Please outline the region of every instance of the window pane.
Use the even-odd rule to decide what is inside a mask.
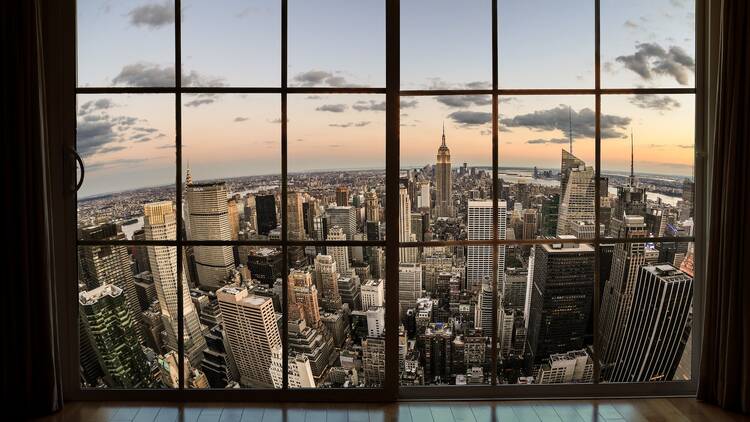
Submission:
[[[691,380],[692,338],[691,334],[694,279],[694,246],[692,242],[662,242],[657,244],[643,242],[639,243],[617,243],[602,246],[602,256],[610,255],[603,263],[610,261],[609,271],[602,275],[601,301],[598,328],[598,341],[601,346],[601,381],[606,382],[647,382]]]
[[[443,246],[439,247],[400,248],[399,281],[399,303],[400,315],[399,340],[401,385],[456,385],[489,384],[491,380],[492,285],[489,278],[479,283],[468,283],[465,276],[467,264],[467,251],[465,246]],[[492,246],[485,246],[489,250],[486,266],[491,267]]]
[[[185,185],[183,204],[186,221],[187,238],[191,240],[257,240],[280,239],[281,232],[276,203],[280,191],[281,167],[280,118],[280,97],[275,95],[213,94],[184,95],[183,120],[183,149],[182,156]]]
[[[406,171],[403,194],[408,206],[402,209],[400,221],[404,226],[398,241],[461,240],[466,239],[466,204],[469,199],[491,199],[492,189],[491,96],[450,95],[433,97],[404,97],[401,101],[401,169]]]
[[[653,95],[641,94],[632,96],[606,96],[602,98],[602,112],[627,116],[629,130],[617,137],[602,140],[602,176],[606,178],[608,196],[602,199],[601,222],[605,224],[606,237],[635,237],[692,236],[694,232],[693,208],[694,194],[694,95]]]
[[[201,382],[193,382],[194,373],[190,373],[189,388],[282,388],[283,351],[280,331],[281,317],[283,260],[280,248],[273,248],[238,245],[234,246],[189,246],[184,248],[184,279],[189,288],[190,306],[186,306],[183,320],[186,336],[196,335],[186,345],[186,354],[196,356],[193,366],[205,374]],[[227,266],[222,268],[212,267],[202,264],[209,257],[226,257]],[[207,286],[202,281],[210,271],[221,275],[215,285]]]
[[[385,380],[385,248],[356,246],[300,247],[291,246],[289,250],[290,272],[288,278],[288,293],[289,388],[303,388],[382,387]]]
[[[595,250],[592,244],[578,244],[562,241],[561,243],[536,245],[528,249],[530,255],[526,259],[520,248],[514,252],[521,255],[517,258],[525,261],[524,269],[527,275],[525,311],[519,316],[520,299],[523,283],[523,271],[506,274],[504,297],[505,304],[499,316],[500,348],[501,355],[505,349],[515,350],[515,354],[508,354],[509,358],[503,360],[503,370],[508,382],[548,384],[555,383],[591,383],[593,376],[593,309],[595,274]],[[516,333],[510,345],[506,339],[509,332]],[[523,349],[523,358],[516,354]],[[525,334],[525,348],[521,340]]]
[[[183,1],[182,45],[184,78],[182,82],[183,86],[279,86],[280,82],[281,31],[280,24],[281,20],[280,15],[281,2],[276,0],[267,0],[248,2],[233,0],[223,0],[219,2],[205,2],[194,0]]]
[[[522,97],[500,97],[499,169],[498,173],[501,180],[500,200],[505,201],[508,212],[508,222],[507,239],[533,239],[539,237],[569,235],[581,238],[594,238],[595,192],[595,127],[594,98],[590,96],[520,96]],[[626,125],[622,117],[606,115],[602,119],[602,136],[624,136]]]
[[[137,2],[106,2],[94,0],[79,0],[77,4],[77,18],[78,86],[136,86],[140,87],[153,86],[175,86],[174,51],[174,1],[148,0]]]
[[[341,87],[361,86],[380,87],[385,86],[385,2],[381,0],[320,0],[312,2],[307,0],[291,0],[288,7],[288,36],[289,86],[318,86]]]
[[[695,0],[660,0],[652,1],[642,0],[632,1],[602,0],[601,5],[601,33],[602,85],[609,87],[693,87],[695,83]]]
[[[77,150],[85,165],[85,180],[78,193],[78,223],[79,227],[105,222],[116,222],[127,239],[136,239],[135,235],[143,226],[143,207],[145,203],[159,201],[175,202],[174,175],[175,171],[174,96],[157,94],[135,95],[78,95],[76,145]]]
[[[406,0],[401,2],[401,49],[401,89],[446,89],[453,88],[476,89],[491,89],[492,73],[492,32],[491,1],[482,1],[456,2],[444,0]]]
[[[175,248],[162,246],[129,246],[113,244],[78,247],[79,290],[80,367],[82,387],[109,388],[178,388],[177,367],[178,362],[176,336],[177,325],[176,304],[176,261]],[[108,240],[124,236],[117,225],[109,223],[83,228],[81,235],[84,239]],[[169,226],[165,224],[154,224],[145,228],[149,233],[157,232]]]
[[[335,232],[335,236],[345,235],[345,240],[382,240],[385,232],[383,202],[385,198],[385,100],[383,95],[290,95],[288,105],[288,204],[289,239],[331,239],[332,230],[337,227],[344,233]]]
[[[594,88],[594,2],[587,0],[566,1],[562,2],[555,0],[500,0],[498,6],[499,88]]]

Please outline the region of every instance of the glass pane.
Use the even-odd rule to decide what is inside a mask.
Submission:
[[[499,88],[594,88],[594,2],[587,0],[566,1],[562,2],[555,0],[500,0],[498,6]]]
[[[139,246],[112,245],[83,246],[78,248],[79,285],[78,290],[80,345],[80,366],[82,387],[99,388],[178,388],[177,369],[178,362],[176,335],[176,259],[175,248],[160,246]],[[81,234],[84,239],[108,240],[125,236],[116,225],[109,222],[83,229]],[[153,224],[145,229],[150,233],[165,229],[165,224]]]
[[[399,316],[400,386],[423,385],[460,385],[489,384],[491,380],[492,287],[489,278],[480,283],[468,283],[465,275],[467,271],[467,252],[465,246],[443,246],[439,247],[400,248],[399,281]],[[485,246],[489,250],[487,267],[491,267],[492,246]]]
[[[349,246],[329,246],[325,247],[289,247],[290,271],[288,277],[288,292],[289,388],[319,388],[382,387],[385,380],[385,248]]]
[[[181,84],[188,86],[280,86],[281,29],[281,2],[274,0],[267,0],[248,2],[233,0],[223,0],[219,2],[206,2],[194,0],[182,1],[183,12],[182,35],[183,68],[184,78]]]
[[[660,95],[641,94],[630,96],[606,96],[602,98],[602,112],[627,116],[630,121],[628,131],[619,137],[602,141],[602,175],[607,186],[608,196],[602,198],[601,217],[607,237],[637,237],[692,236],[694,232],[694,95]]]
[[[602,85],[609,87],[694,87],[695,81],[695,0],[640,0],[634,1],[602,0],[601,5],[601,39]]]
[[[149,0],[134,2],[107,2],[96,0],[81,0],[77,2],[77,30],[78,86],[113,86],[162,87],[175,85],[174,48],[175,44],[174,35],[174,1]]]
[[[142,94],[126,95],[115,94],[111,95],[78,95],[76,146],[85,166],[85,180],[78,193],[78,227],[107,222],[117,223],[127,239],[137,239],[136,235],[143,226],[144,204],[159,201],[175,202],[175,191],[174,182],[175,168],[174,95]],[[170,240],[176,238],[172,232]]]
[[[466,221],[468,200],[491,199],[492,191],[492,177],[491,96],[450,95],[445,96],[410,98],[406,97],[401,99],[401,169],[407,171],[402,177],[404,201],[408,206],[400,209],[400,221],[402,225],[399,241],[462,240],[467,238]]]
[[[492,73],[492,30],[491,1],[472,1],[459,3],[447,0],[406,0],[401,3],[401,47],[401,89],[448,89],[453,88],[476,89],[491,89]]]
[[[595,251],[593,245],[571,243],[561,239],[559,243],[536,245],[528,249],[528,258],[522,249],[508,248],[508,253],[513,252],[524,263],[523,267],[506,273],[503,308],[499,315],[499,327],[500,354],[506,349],[513,351],[503,356],[502,370],[506,382],[547,384],[556,383],[591,383],[593,376],[593,309],[595,274]],[[526,274],[525,298],[523,292],[524,270]],[[519,310],[522,297],[525,301],[523,312]],[[510,341],[506,340],[511,332],[515,334]]]
[[[183,120],[183,149],[182,156],[185,185],[183,196],[183,204],[188,240],[265,240],[280,238],[281,232],[276,204],[280,191],[281,169],[280,116],[280,97],[275,95],[211,94],[184,95]]]
[[[382,240],[385,232],[384,222],[385,176],[385,100],[383,95],[334,95],[312,96],[290,95],[288,105],[288,205],[289,239],[342,240]]]
[[[617,243],[602,246],[603,262],[611,265],[603,267],[600,311],[598,327],[598,341],[601,346],[601,381],[606,382],[640,382],[683,381],[691,379],[693,299],[694,278],[694,246],[692,242],[667,242],[655,243],[643,242],[639,243]]]
[[[381,87],[385,86],[385,2],[381,0],[320,0],[312,2],[307,0],[291,0],[288,7],[288,29],[289,85],[306,87],[315,86],[344,87],[360,86]]]
[[[590,96],[524,96],[520,97],[500,97],[500,114],[499,155],[500,200],[504,201],[508,210],[508,222],[507,239],[527,239],[564,235],[586,238],[594,238],[595,190],[595,127],[594,98]],[[606,138],[624,136],[629,119],[615,115],[602,115],[602,136]]]
[[[189,289],[190,305],[183,318],[185,335],[195,332],[196,338],[189,346],[186,342],[186,353],[197,357],[192,365],[205,375],[202,383],[193,383],[192,374],[188,388],[282,388],[283,353],[280,329],[282,322],[282,253],[280,248],[272,248],[242,245],[231,246],[188,246],[183,249],[184,279]],[[200,262],[205,257],[227,256],[229,265],[221,268],[210,268]],[[208,286],[202,282],[204,275],[211,270],[221,274],[214,285]]]

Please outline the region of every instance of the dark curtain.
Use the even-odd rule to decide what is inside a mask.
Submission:
[[[715,116],[710,147],[712,151],[707,258],[703,338],[698,398],[729,409],[750,412],[750,220],[750,106],[750,1],[721,1],[716,20],[718,41],[716,76],[716,101],[712,111]]]
[[[2,106],[0,113],[0,166],[2,187],[2,251],[0,257],[2,336],[1,347],[3,401],[8,412],[18,412],[27,417],[49,413],[62,407],[62,391],[55,303],[56,303],[51,214],[51,189],[49,173],[49,147],[46,118],[44,55],[40,6],[39,0],[2,0],[0,4],[0,27],[3,52],[3,79],[0,83]]]

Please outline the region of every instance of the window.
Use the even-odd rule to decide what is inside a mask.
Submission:
[[[695,162],[695,6],[692,0],[651,2],[486,0],[466,2],[406,0],[319,1],[285,0],[201,2],[163,0],[117,3],[80,0],[78,4],[77,150],[86,174],[76,198],[80,385],[82,390],[160,390],[168,394],[242,394],[246,389],[265,399],[319,397],[326,388],[354,398],[436,397],[591,394],[692,388],[694,271],[702,246],[693,241],[698,226]]]

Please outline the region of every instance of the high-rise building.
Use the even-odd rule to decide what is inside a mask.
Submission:
[[[179,388],[179,374],[178,353],[175,351],[170,351],[162,356],[157,356],[157,361],[162,382],[169,388]],[[183,377],[186,388],[209,388],[208,378],[201,370],[193,368],[189,361],[185,361],[183,367]]]
[[[337,268],[340,274],[347,276],[349,275],[349,252],[348,254],[349,247],[345,246],[326,246],[326,252],[333,257],[337,265]],[[329,228],[327,240],[336,241],[343,241],[347,240],[346,235],[341,227],[337,226],[333,226]]]
[[[377,193],[373,189],[365,193],[365,218],[366,222],[378,222],[380,219],[380,212]]]
[[[227,192],[225,182],[195,184],[191,183],[185,185],[186,205],[188,213],[188,229],[192,240],[208,240],[227,241],[231,240],[232,236],[228,213]],[[235,267],[232,246],[194,246],[195,265],[198,277],[198,283],[203,287],[214,290],[223,285],[226,278]]]
[[[407,187],[400,187],[399,192],[399,242],[411,242],[416,241],[416,236],[412,233],[411,226],[411,222],[410,199]],[[400,263],[413,263],[417,262],[417,248],[399,248]]]
[[[338,284],[339,275],[337,263],[331,255],[317,255],[314,262],[315,280],[320,291],[321,299],[321,306],[328,312],[335,312],[342,308],[342,300],[339,293]]]
[[[627,325],[617,351],[613,367],[603,374],[604,379],[611,382],[632,382],[669,381],[673,379],[691,331],[692,298],[693,292],[693,278],[668,264],[641,266],[633,295],[632,309],[628,317]]]
[[[303,201],[301,192],[294,191],[287,193],[287,220],[288,230],[287,232],[289,240],[303,240],[305,236],[303,210]]]
[[[346,236],[346,240],[353,240],[354,236],[357,232],[357,226],[356,209],[351,206],[337,206],[333,207],[330,207],[325,210],[328,217],[328,227],[337,226],[341,228]]]
[[[308,326],[303,319],[294,321],[290,320],[288,324],[288,339],[290,356],[295,356],[299,354],[305,355],[308,358],[314,378],[317,382],[325,375],[327,370],[335,360],[333,337],[325,330]]]
[[[523,212],[523,226],[522,239],[535,239],[537,234],[538,223],[537,218],[538,214],[536,209],[530,208],[532,209],[525,209]]]
[[[289,275],[289,287],[290,291],[288,297],[290,304],[290,319],[294,320],[303,318],[310,326],[317,327],[320,321],[320,309],[318,303],[318,291],[312,280],[312,276],[308,271],[292,270]],[[299,306],[299,310],[295,310],[293,305]]]
[[[122,289],[134,324],[135,331],[141,341],[145,340],[141,313],[143,309],[140,303],[135,285],[131,260],[127,247],[123,245],[95,245],[85,246],[78,249],[81,274],[80,277],[90,290],[105,284],[112,284]],[[82,228],[79,232],[80,238],[84,240],[125,240],[125,235],[117,229],[115,224],[110,223]]]
[[[346,186],[340,186],[336,188],[336,202],[337,206],[349,206],[349,188]]]
[[[417,299],[421,298],[422,288],[422,269],[421,265],[413,263],[401,263],[399,266],[399,301],[401,317],[405,314],[408,309],[416,308]]]
[[[587,351],[583,349],[568,352],[550,355],[544,362],[539,369],[538,375],[535,380],[535,383],[542,384],[565,383],[590,383],[593,379],[593,360]]]
[[[366,310],[372,307],[380,307],[384,306],[385,298],[384,284],[385,284],[383,279],[371,279],[361,286],[361,293],[362,309]]]
[[[540,363],[551,355],[584,348],[584,341],[593,303],[595,249],[588,244],[565,243],[566,238],[561,238],[560,243],[535,246],[533,270],[531,275],[532,283],[527,340],[535,362]]]
[[[134,322],[129,311],[129,307],[122,289],[113,284],[104,284],[96,288],[79,293],[79,306],[82,324],[99,361],[100,366],[104,372],[105,382],[111,387],[138,388],[145,388],[150,386],[150,372],[145,355],[140,343]]]
[[[442,143],[437,152],[435,169],[436,191],[435,213],[437,217],[453,217],[452,188],[452,180],[450,151],[446,144],[445,130],[443,125]]]
[[[281,388],[272,377],[272,350],[276,347],[281,347],[281,338],[271,298],[250,294],[247,289],[234,287],[223,287],[216,292],[223,319],[225,332],[240,375],[240,383],[245,386],[269,388]]]
[[[613,246],[612,259],[610,278],[604,282],[604,286],[598,324],[600,342],[598,355],[600,359],[603,375],[609,373],[618,353],[619,345],[624,336],[629,315],[633,308],[633,296],[640,268],[646,264],[645,247],[645,239],[649,234],[643,217],[624,215],[623,222],[617,235],[624,238],[643,238],[644,242],[620,243]]]
[[[493,223],[492,216],[493,202],[486,200],[469,200],[467,208],[467,240],[491,240]],[[466,281],[469,288],[480,285],[485,280],[491,280],[492,274],[492,246],[486,245],[476,246],[472,245],[467,247]],[[506,225],[507,203],[501,199],[498,203],[498,220],[497,237],[501,240],[506,239]],[[503,285],[505,262],[505,246],[498,246],[498,264],[497,268],[498,274],[498,284]]]
[[[258,281],[269,287],[273,286],[276,279],[281,278],[283,273],[283,258],[281,250],[277,249],[261,247],[263,248],[252,247],[247,253],[247,266],[253,278]]]
[[[257,234],[264,236],[268,236],[270,231],[278,227],[276,207],[276,200],[274,195],[259,195],[255,197],[257,228]]]
[[[477,304],[475,310],[475,321],[474,328],[486,330],[491,333],[492,329],[493,307],[493,290],[491,280],[486,280],[481,283],[481,289],[477,297]]]
[[[363,356],[362,360],[365,382],[366,386],[371,387],[377,387],[382,385],[385,379],[385,337],[368,337],[362,341],[362,352]]]
[[[385,330],[385,307],[371,307],[366,311],[368,332],[368,337],[382,337]]]
[[[557,235],[563,235],[572,234],[570,226],[572,222],[577,220],[590,221],[595,221],[595,183],[593,167],[585,165],[583,161],[563,150],[561,177],[561,198],[558,218]]]
[[[166,334],[166,346],[171,350],[178,350],[178,327],[179,321],[177,309],[178,305],[177,284],[177,247],[156,245],[148,245],[149,261],[160,307],[161,316]],[[183,307],[184,343],[185,354],[193,366],[199,367],[203,356],[202,352],[206,345],[199,319],[192,302],[187,283],[183,282],[181,286]],[[176,238],[176,223],[174,210],[171,201],[163,201],[144,205],[144,228],[147,240],[153,240],[162,241]]]

